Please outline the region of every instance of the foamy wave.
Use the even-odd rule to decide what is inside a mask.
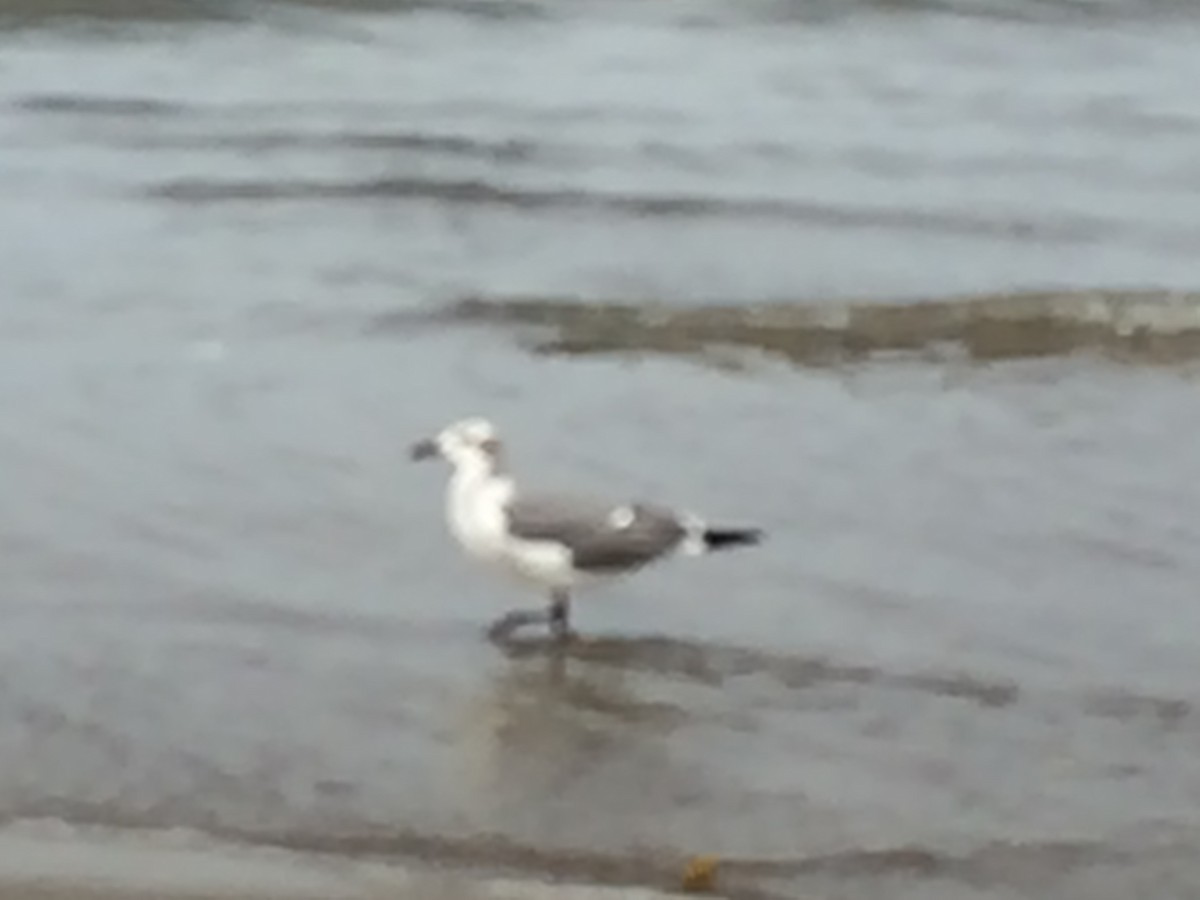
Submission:
[[[536,330],[542,340],[536,346],[543,352],[579,354],[617,352],[701,354],[720,346],[752,349],[810,366],[887,353],[931,354],[989,360],[1094,352],[1132,362],[1180,362],[1200,356],[1200,293],[1159,291],[1080,291],[1014,293],[910,302],[770,302],[753,304],[674,307],[652,302],[593,302],[563,297],[470,297],[428,312],[388,314],[372,322],[372,330],[393,331],[421,320],[446,324],[478,323]]]

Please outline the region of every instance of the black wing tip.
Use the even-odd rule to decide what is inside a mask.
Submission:
[[[757,545],[765,539],[766,535],[762,529],[756,528],[707,528],[703,535],[703,540],[706,547],[713,550],[743,546]]]

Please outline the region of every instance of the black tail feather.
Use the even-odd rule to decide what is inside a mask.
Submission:
[[[760,529],[754,528],[707,528],[703,533],[703,541],[706,548],[710,550],[717,550],[746,545],[752,545],[760,543],[765,536],[764,532]]]

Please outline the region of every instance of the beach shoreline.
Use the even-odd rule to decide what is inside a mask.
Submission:
[[[565,900],[655,900],[669,895],[652,889],[544,883],[531,879],[507,878],[400,863],[371,863],[314,856],[277,849],[227,846],[198,835],[132,835],[63,827],[59,833],[11,833],[0,835],[0,900],[371,900],[408,898],[470,900],[553,897]]]

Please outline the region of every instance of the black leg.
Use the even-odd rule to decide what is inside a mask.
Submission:
[[[570,598],[567,590],[554,590],[551,595],[549,606],[542,610],[515,610],[507,613],[495,621],[489,628],[487,632],[489,639],[498,642],[508,640],[516,630],[529,625],[548,624],[552,636],[556,641],[563,642],[570,636],[569,619]]]
[[[540,610],[515,610],[509,612],[495,621],[488,629],[488,637],[494,641],[503,641],[510,637],[514,631],[527,625],[541,624],[552,620],[548,611]]]
[[[553,592],[551,596],[551,602],[549,610],[549,622],[551,633],[556,640],[563,641],[570,636],[569,619],[570,600],[568,591],[560,589]]]

